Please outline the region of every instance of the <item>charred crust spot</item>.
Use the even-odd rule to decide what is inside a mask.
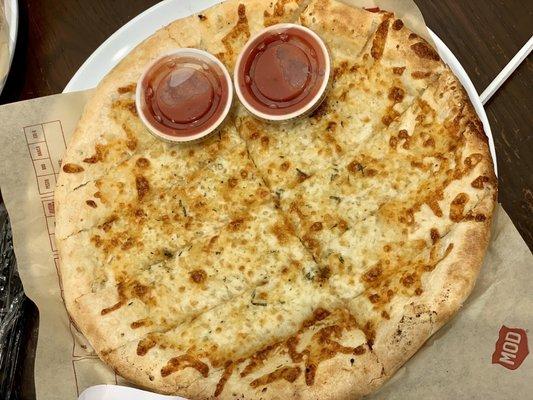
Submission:
[[[425,41],[421,41],[413,44],[410,46],[411,48],[418,57],[425,59],[436,61],[440,61],[440,57],[436,51],[427,43]]]
[[[138,199],[141,200],[145,197],[149,190],[149,183],[147,179],[143,176],[140,175],[136,177],[136,187],[137,191]]]
[[[398,87],[392,87],[389,92],[388,99],[396,103],[402,102],[404,98],[405,94],[404,90]]]
[[[198,17],[201,22],[202,20],[202,22],[207,20],[207,17],[206,16],[202,14],[198,14]]]
[[[96,208],[97,208],[97,205],[95,201],[91,200],[87,200],[86,203],[89,207]]]
[[[79,173],[84,171],[84,169],[82,166],[72,163],[66,163],[68,164],[64,164],[62,168],[65,173]]]
[[[207,278],[207,274],[204,270],[200,269],[196,270],[195,270],[190,273],[190,278],[192,282],[199,284],[205,282]]]
[[[379,26],[376,31],[373,41],[371,51],[371,55],[374,59],[379,60],[383,55],[384,50],[389,27],[389,20],[384,20]]]
[[[397,31],[402,29],[404,26],[404,24],[402,20],[401,19],[397,19],[393,22],[392,27],[393,29]]]
[[[143,157],[142,157],[138,159],[137,158],[136,165],[137,167],[142,169],[146,169],[147,168],[150,166],[150,161],[147,159]]]
[[[399,76],[403,75],[404,71],[405,71],[406,67],[393,67],[393,72],[395,75],[399,75]]]

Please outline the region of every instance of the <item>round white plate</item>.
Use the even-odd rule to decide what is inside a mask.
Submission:
[[[138,44],[162,27],[177,19],[182,18],[201,11],[220,2],[220,0],[164,0],[131,20],[112,35],[93,53],[79,69],[64,89],[64,92],[68,92],[89,89],[95,87],[98,83],[114,66]],[[484,127],[485,132],[489,139],[490,149],[496,173],[497,171],[495,147],[488,119],[478,94],[472,82],[464,69],[455,56],[438,36],[430,30],[431,35],[442,58],[450,67],[460,80],[468,94]]]
[[[5,11],[5,15],[8,27],[8,40],[9,62],[8,72],[6,74],[3,78],[0,78],[0,93],[1,93],[5,84],[12,62],[15,50],[16,43],[17,37],[19,16],[18,9],[18,0],[3,0],[3,7]]]

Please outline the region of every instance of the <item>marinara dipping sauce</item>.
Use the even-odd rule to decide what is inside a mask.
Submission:
[[[201,139],[216,131],[224,121],[228,114],[232,103],[233,93],[231,79],[225,66],[214,56],[204,51],[196,49],[179,49],[169,54],[165,55],[153,62],[143,74],[137,84],[136,99],[136,107],[139,115],[144,123],[154,135],[165,140],[175,142],[186,142]]]
[[[262,119],[280,121],[288,120],[308,114],[318,107],[324,98],[331,72],[331,60],[326,46],[320,37],[313,31],[300,25],[285,23],[271,26],[261,31],[246,44],[237,61],[234,73],[234,79],[237,95],[245,107],[253,114]]]

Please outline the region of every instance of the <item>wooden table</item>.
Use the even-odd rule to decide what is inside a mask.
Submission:
[[[0,98],[0,104],[58,93],[62,91],[67,82],[90,54],[110,35],[133,17],[158,2],[154,0],[21,0],[20,5],[20,23],[19,40],[13,66],[4,92]],[[448,0],[444,1],[416,0],[426,19],[427,25],[437,33],[456,55],[470,76],[479,92],[483,91],[491,81],[533,33],[531,26],[533,19],[533,2],[529,0]],[[531,249],[533,245],[533,151],[533,64],[529,58],[516,72],[486,107],[495,140],[499,167],[499,199]],[[30,341],[35,339],[36,319],[34,309],[27,323],[28,337]],[[32,398],[32,385],[26,380],[18,380],[25,388],[23,398]],[[26,362],[21,374],[31,375],[31,362]],[[27,352],[27,357],[31,359],[31,352]]]

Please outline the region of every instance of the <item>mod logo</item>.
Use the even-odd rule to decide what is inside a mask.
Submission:
[[[499,332],[499,337],[496,343],[495,350],[492,356],[492,364],[498,364],[510,370],[515,370],[520,366],[529,353],[528,346],[527,335],[525,329],[509,328],[503,325]]]

